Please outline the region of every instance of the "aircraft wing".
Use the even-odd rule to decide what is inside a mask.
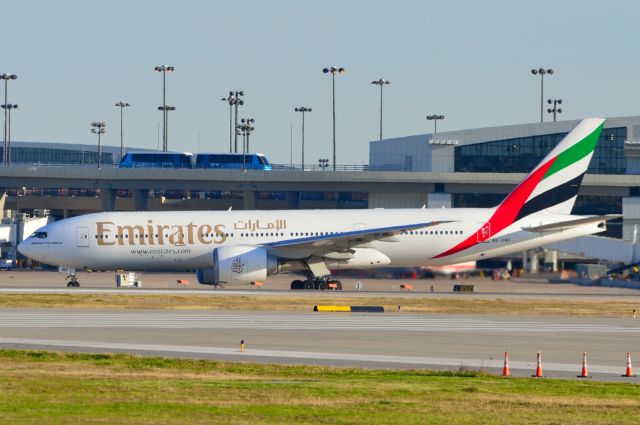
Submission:
[[[587,217],[576,219],[553,223],[538,226],[526,227],[522,227],[522,229],[530,232],[549,233],[559,232],[583,225],[600,222],[604,222],[621,217],[621,215],[610,214],[612,215],[606,215]]]
[[[275,249],[288,248],[316,251],[331,251],[348,249],[352,247],[377,240],[387,239],[407,231],[429,227],[451,222],[452,221],[433,221],[428,222],[359,230],[323,235],[309,236],[270,243],[263,245],[267,248]]]

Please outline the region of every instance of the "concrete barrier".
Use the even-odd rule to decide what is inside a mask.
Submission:
[[[464,284],[465,285],[457,284],[453,286],[453,291],[456,292],[474,292],[474,285]]]
[[[339,306],[321,305],[317,305],[316,307],[315,305],[313,311],[322,312],[350,312],[352,307],[348,306]]]
[[[384,313],[384,307],[382,306],[351,306],[351,312],[360,312],[379,313]]]

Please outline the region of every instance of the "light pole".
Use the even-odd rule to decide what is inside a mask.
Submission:
[[[238,106],[243,105],[244,105],[244,101],[239,97],[244,96],[244,92],[242,91],[235,91],[234,94],[234,99],[235,97],[234,104],[235,124],[237,127],[238,123]],[[238,149],[237,132],[234,141],[234,152],[238,154]]]
[[[7,122],[7,140],[6,144],[7,148],[6,153],[6,164],[9,165],[11,164],[11,111],[18,108],[18,104],[5,104],[1,105],[8,117]]]
[[[12,105],[11,103],[7,103],[2,105],[2,109],[4,109],[7,114],[7,151],[6,159],[7,165],[11,165],[11,109],[18,109],[18,105]]]
[[[534,75],[540,75],[540,84],[541,82],[540,89],[540,122],[543,122],[543,115],[544,83],[544,75],[548,74],[553,76],[554,71],[551,69],[545,69],[541,67],[538,69],[532,69],[531,72]]]
[[[323,68],[323,73],[330,73],[332,76],[332,105],[333,127],[333,166],[334,172],[336,169],[336,122],[335,99],[335,74],[342,75],[345,73],[345,68],[333,66],[329,68]]]
[[[245,128],[246,138],[246,153],[250,152],[250,135],[255,129],[255,127],[253,127],[253,123],[256,121],[252,118],[243,119],[245,118],[241,119],[242,126],[246,127]]]
[[[445,119],[445,117],[444,115],[440,115],[434,114],[435,115],[430,115],[426,117],[427,120],[434,121],[434,134],[433,132],[434,137],[434,139],[437,132],[437,121]]]
[[[558,114],[562,113],[562,109],[557,106],[562,104],[562,99],[548,99],[547,102],[549,105],[553,104],[553,108],[546,109],[548,113],[553,114],[553,120],[555,123]]]
[[[121,160],[124,156],[124,151],[123,130],[123,109],[126,107],[132,106],[128,103],[123,101],[119,101],[119,102],[115,104],[115,106],[120,108],[120,137],[121,141],[120,152],[120,158]]]
[[[384,85],[389,85],[390,81],[389,81],[382,78],[379,79],[371,82],[371,84],[378,85],[380,86],[380,121],[379,126],[380,124],[380,129],[379,140],[382,140],[383,136],[383,89]]]
[[[4,143],[3,148],[4,148],[3,155],[3,162],[6,166],[8,163],[8,126],[8,108],[4,108],[4,128],[3,139]],[[8,105],[8,81],[17,79],[17,75],[13,74],[5,73],[0,75],[0,79],[4,80],[4,95],[4,105]]]
[[[312,109],[307,107],[302,106],[300,107],[294,108],[295,112],[300,112],[302,115],[302,129],[301,152],[302,170],[304,170],[304,147],[305,137],[304,139],[305,133],[305,113],[308,112],[312,112]]]
[[[173,106],[164,105],[166,106],[159,106],[158,109],[159,111],[163,111],[164,124],[163,137],[164,138],[163,143],[163,152],[167,152],[168,150],[168,117],[169,119],[168,112],[171,111],[175,111],[176,108]]]
[[[240,98],[245,95],[243,91],[230,91],[228,97],[220,99],[229,103],[230,109],[229,127],[229,131],[230,153],[238,153],[238,145],[237,141],[238,131],[235,132],[235,136],[232,143],[233,128],[238,129],[238,106],[244,105],[244,101]],[[235,107],[235,121],[234,123],[233,114]]]
[[[234,95],[233,97],[233,92],[229,92],[228,98],[227,96],[220,99],[224,102],[228,102],[229,106],[229,152],[233,154],[233,107],[235,100]]]
[[[242,119],[240,125],[236,126],[236,135],[243,135],[242,167],[243,172],[247,171],[246,170],[246,156],[248,144],[249,135],[255,128],[251,126],[251,123],[255,121],[252,119]]]
[[[162,108],[157,108],[163,112],[163,150],[165,153],[168,149],[167,120],[168,122],[168,111],[173,109],[167,109],[166,102],[166,72],[172,72],[176,69],[172,66],[164,65],[154,67],[155,72],[162,72],[163,76],[163,103]]]
[[[229,131],[230,153],[234,153],[234,147],[232,141],[234,122],[233,118],[234,106],[235,108],[235,127],[239,126],[238,125],[238,106],[244,105],[244,101],[239,98],[244,95],[244,91],[230,91],[228,97],[220,99],[229,103],[230,109],[229,127]],[[237,154],[237,133],[236,131],[235,144],[235,151]]]
[[[102,168],[101,167],[102,150],[101,143],[101,134],[104,134],[106,131],[106,123],[104,122],[93,122],[92,121],[91,126],[92,127],[91,132],[98,135],[98,169]]]
[[[319,167],[324,171],[329,165],[329,160],[324,158],[322,158],[318,160],[319,162]]]

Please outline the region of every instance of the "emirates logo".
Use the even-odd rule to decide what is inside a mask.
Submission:
[[[245,265],[244,264],[240,256],[238,256],[233,259],[231,267],[231,271],[238,274],[242,273]]]
[[[491,231],[490,224],[491,223],[487,222],[477,231],[477,238],[478,242],[482,242],[486,240],[491,236]]]

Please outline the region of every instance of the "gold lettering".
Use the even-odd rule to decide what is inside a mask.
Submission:
[[[149,245],[155,245],[154,232],[154,228],[152,220],[148,220],[147,231],[149,236],[149,240],[148,241]]]
[[[227,238],[225,234],[225,226],[221,224],[219,224],[214,226],[214,227],[215,234],[214,243],[219,244],[221,244],[225,242]]]
[[[211,244],[213,241],[210,239],[206,239],[213,230],[212,226],[207,224],[203,224],[205,225],[200,226],[197,233],[198,233],[198,239],[200,243],[205,244]]]
[[[104,235],[105,235],[111,232],[112,230],[106,227],[106,225],[114,225],[114,223],[112,222],[97,222],[97,237],[98,235],[97,244],[100,246],[115,245],[115,241],[106,241],[104,237]]]
[[[145,245],[144,237],[144,230],[143,226],[138,225],[132,226],[128,226],[117,226],[119,236],[122,240],[124,234],[126,231],[129,245],[136,245],[135,238],[135,231],[137,231],[140,237],[139,240],[140,240],[139,245]]]
[[[200,244],[208,245],[213,244],[223,244],[228,238],[224,224],[211,225],[207,224],[200,225],[190,222],[185,225],[155,225],[152,220],[147,220],[147,225],[116,225],[112,222],[96,222],[97,230],[97,242],[98,246],[121,245],[163,245],[168,244],[180,246]],[[109,240],[109,235],[113,236],[115,240]]]
[[[164,233],[165,229],[170,229],[170,226],[166,225],[157,225],[158,237],[158,244],[160,245],[164,245]]]
[[[194,236],[193,238],[194,228],[197,226],[192,223],[194,222],[191,222],[186,226],[188,231],[187,234],[187,242],[189,245],[193,245],[194,243]]]
[[[169,243],[173,245],[178,245],[183,246],[185,245],[184,240],[184,236],[183,227],[178,225],[174,225],[170,227],[174,230],[173,231],[171,235],[170,233],[169,239]]]

